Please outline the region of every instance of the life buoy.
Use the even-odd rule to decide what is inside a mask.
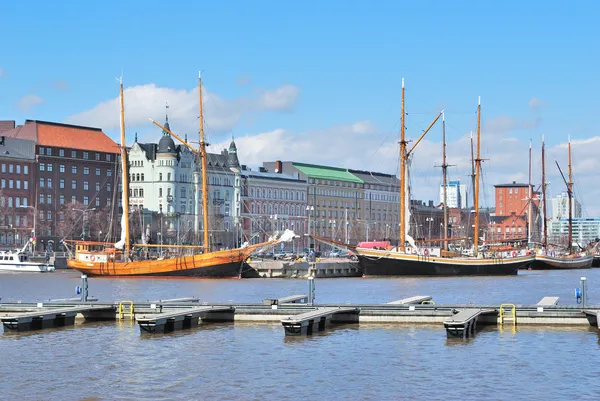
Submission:
[[[96,258],[95,259],[95,255],[91,255],[90,257],[90,261],[94,262]]]
[[[515,251],[512,252],[512,257],[516,257],[517,256],[517,252]]]
[[[429,251],[426,247],[424,250],[424,254],[425,256],[429,256]]]

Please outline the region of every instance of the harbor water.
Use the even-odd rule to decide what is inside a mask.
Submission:
[[[529,400],[598,399],[600,367],[593,356],[600,346],[600,331],[586,326],[568,328],[529,326],[485,327],[470,339],[448,339],[442,324],[417,326],[392,324],[344,325],[307,337],[285,337],[281,324],[234,323],[202,325],[196,329],[152,336],[141,335],[136,323],[124,321],[86,323],[64,328],[0,335],[0,395],[2,399],[44,400],[185,399],[248,400],[351,399],[362,400],[485,399],[492,400],[525,399]],[[316,303],[382,303],[417,295],[431,295],[436,303],[455,304],[534,304],[545,296],[560,296],[560,305],[575,304],[575,288],[580,286],[580,276],[587,276],[588,304],[600,304],[600,269],[563,271],[523,271],[518,276],[500,277],[321,279],[316,282]],[[206,302],[253,302],[307,292],[307,280],[271,279],[227,280],[127,278],[89,278],[89,294],[103,301],[128,300],[142,301],[195,296]],[[26,301],[72,297],[81,275],[72,271],[59,271],[51,274],[0,274],[0,296],[3,301],[21,300]]]

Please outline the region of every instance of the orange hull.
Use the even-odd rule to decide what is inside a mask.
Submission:
[[[269,245],[265,243],[244,248],[211,252],[204,254],[177,257],[160,260],[139,260],[127,262],[121,261],[112,261],[102,262],[85,260],[69,259],[66,265],[90,276],[191,276],[214,277],[236,277],[240,275],[243,263],[252,252],[262,246]],[[93,254],[95,259],[102,259],[101,256],[106,254],[98,252]]]

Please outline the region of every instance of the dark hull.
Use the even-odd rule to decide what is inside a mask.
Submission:
[[[192,277],[229,278],[235,277],[236,278],[240,277],[241,269],[241,262],[230,262],[217,265],[181,270],[176,270],[167,272],[153,273],[145,273],[137,276],[152,277],[183,277],[187,276]],[[81,271],[92,277],[97,276],[97,277],[108,276],[105,274],[95,274],[89,271]],[[135,274],[126,276],[132,277],[136,276]],[[110,275],[114,277],[118,275]],[[119,277],[127,277],[123,275]]]
[[[531,266],[532,270],[546,270],[569,269],[584,269],[592,267],[593,257],[570,258],[566,258],[543,256],[538,256],[537,254],[535,259]]]
[[[595,267],[600,267],[600,256],[594,256],[593,258],[592,267],[597,268]]]
[[[433,260],[407,260],[384,257],[378,258],[367,257],[359,255],[359,261],[365,276],[473,276],[496,275],[516,275],[519,269],[527,268],[531,261],[531,259],[520,258],[523,260],[515,261],[503,260],[499,259],[497,263],[471,263],[465,264],[457,260],[456,263],[445,261],[444,263]]]

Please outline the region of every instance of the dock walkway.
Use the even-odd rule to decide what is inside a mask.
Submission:
[[[234,306],[200,306],[192,308],[157,314],[152,316],[143,316],[136,318],[141,330],[150,333],[162,333],[171,331],[197,327],[201,317],[207,314],[219,312],[234,312]]]
[[[114,307],[110,306],[80,305],[82,306],[77,306],[62,308],[44,308],[36,311],[17,314],[0,316],[0,320],[6,329],[16,331],[24,331],[74,325],[75,319],[78,313],[82,313],[84,316],[93,312],[100,312],[114,310]]]
[[[495,314],[498,312],[494,309],[469,309],[467,310],[462,310],[453,316],[445,320],[444,323],[448,337],[454,337],[467,338],[472,336],[476,330],[478,319],[481,315]]]
[[[323,307],[296,315],[289,316],[281,320],[286,336],[292,336],[309,335],[317,331],[321,331],[330,325],[333,316],[337,314],[359,313],[360,309],[356,307]]]

